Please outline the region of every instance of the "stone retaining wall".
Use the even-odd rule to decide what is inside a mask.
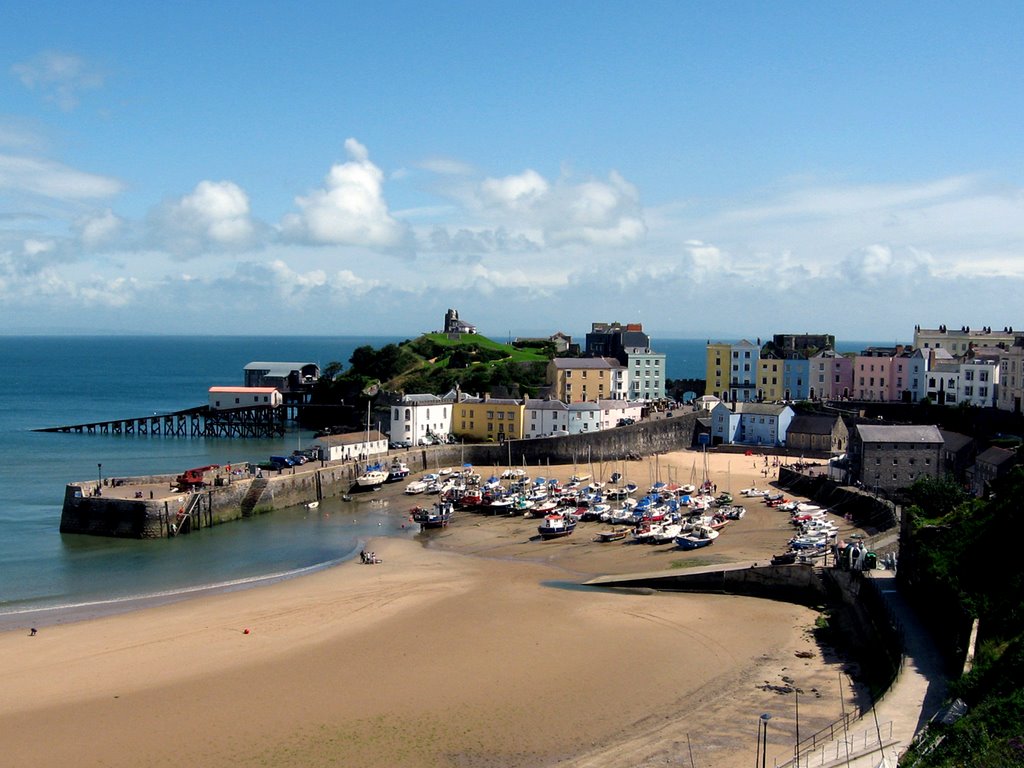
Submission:
[[[483,444],[438,446],[414,449],[392,455],[405,462],[413,473],[471,464],[483,472],[489,467],[579,463],[585,472],[589,462],[615,461],[690,447],[693,442],[697,414],[687,414],[590,434]],[[205,527],[284,507],[351,493],[363,465],[350,463],[324,465],[312,471],[288,469],[281,472],[263,470],[263,477],[231,477],[226,485],[202,489],[193,525]],[[88,495],[95,487],[95,482],[78,482],[66,487],[60,527],[61,533],[80,533],[115,537],[154,538],[169,536],[171,526],[177,524],[179,510],[186,510],[194,494],[182,493],[169,499],[120,499]],[[127,484],[172,483],[176,475],[156,475],[143,478],[123,478]]]

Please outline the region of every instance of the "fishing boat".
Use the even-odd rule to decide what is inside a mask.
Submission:
[[[371,465],[367,465],[365,472],[356,478],[356,484],[362,488],[371,488],[381,486],[388,478],[388,470],[382,465],[378,463]]]
[[[538,527],[538,532],[544,540],[568,536],[573,532],[577,524],[577,519],[570,513],[548,514]]]
[[[395,482],[404,479],[409,475],[410,471],[407,465],[396,458],[392,462],[388,469],[387,482]]]
[[[319,501],[311,501],[304,504],[306,509],[311,510],[318,508],[319,504]]]
[[[687,534],[676,537],[675,542],[680,549],[689,550],[705,547],[710,545],[719,536],[719,532],[706,525],[697,525]]]
[[[612,529],[597,532],[594,538],[594,541],[601,542],[611,542],[625,539],[629,532],[629,529],[625,527],[620,527]]]
[[[449,523],[453,512],[453,505],[449,502],[437,502],[429,509],[421,507],[414,507],[410,512],[413,521],[419,523],[422,529],[433,529],[446,527]]]

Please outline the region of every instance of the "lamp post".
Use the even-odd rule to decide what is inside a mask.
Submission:
[[[763,746],[761,752],[761,768],[765,768],[766,764],[767,740],[767,725],[772,716],[770,713],[763,713],[759,719],[763,726],[764,735],[763,740]]]
[[[98,471],[98,488],[102,486],[102,463],[98,463],[97,465]]]

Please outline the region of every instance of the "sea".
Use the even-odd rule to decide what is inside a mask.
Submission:
[[[314,444],[313,434],[296,429],[277,439],[250,440],[36,432],[38,428],[162,414],[207,403],[209,386],[241,386],[244,366],[251,361],[338,362],[346,366],[356,346],[379,347],[408,337],[303,336],[0,336],[0,356],[7,379],[0,389],[0,630],[70,621],[212,591],[242,588],[335,565],[353,557],[371,536],[416,536],[405,511],[366,501],[323,500],[318,510],[286,509],[165,540],[125,540],[58,532],[66,483],[157,473],[177,474],[189,467],[257,461]],[[657,339],[654,348],[665,353],[667,378],[704,378],[706,339]]]

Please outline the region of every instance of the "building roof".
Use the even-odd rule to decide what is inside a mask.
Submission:
[[[403,404],[417,405],[443,403],[447,401],[436,395],[430,394],[405,394],[400,401]]]
[[[814,414],[802,414],[794,417],[789,426],[787,432],[788,435],[801,434],[830,435],[836,426],[836,422],[840,420],[838,416],[833,416]]]
[[[558,410],[562,411],[567,410],[566,404],[559,400],[549,399],[528,399],[524,402],[527,409],[540,410]]]
[[[266,375],[286,377],[295,371],[300,371],[305,367],[311,366],[318,367],[316,363],[312,362],[274,362],[254,361],[245,365],[243,370],[248,371],[264,371]]]
[[[936,426],[912,425],[883,425],[862,424],[855,426],[863,443],[896,443],[943,444],[943,437]]]
[[[557,369],[565,370],[570,369],[613,369],[622,367],[620,363],[613,358],[599,357],[595,358],[553,358],[551,361]]]
[[[213,386],[209,388],[209,393],[236,393],[259,394],[269,394],[279,391],[274,387],[255,387],[233,386]]]
[[[367,435],[369,438],[369,442],[387,441],[387,437],[377,430],[370,430],[369,432],[362,430],[336,435],[325,436],[317,439],[321,444],[326,446],[341,445],[352,445],[367,443]]]
[[[976,463],[980,464],[983,463],[996,467],[1016,463],[1016,452],[996,446],[992,446],[982,452],[977,456]]]
[[[788,405],[771,403],[741,402],[734,402],[730,410],[736,414],[749,415],[762,415],[779,416],[786,410],[792,410]],[[729,408],[729,404],[721,403],[714,408],[716,410],[721,407]]]
[[[954,453],[958,452],[973,442],[973,438],[960,433],[940,429],[939,431],[944,441],[944,448]]]

